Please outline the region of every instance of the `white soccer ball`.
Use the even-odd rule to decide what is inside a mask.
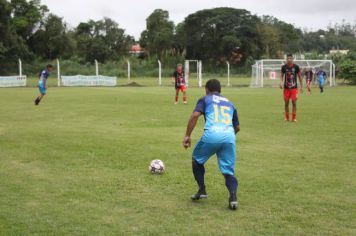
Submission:
[[[153,174],[160,174],[164,173],[165,169],[165,165],[164,165],[163,161],[156,159],[157,160],[152,160],[149,166],[149,171]]]

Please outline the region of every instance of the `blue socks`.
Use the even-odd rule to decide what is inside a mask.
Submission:
[[[193,159],[192,164],[193,173],[196,181],[198,185],[200,190],[204,190],[205,192],[205,184],[204,180],[205,170],[204,165],[200,164]],[[238,185],[238,181],[234,175],[230,175],[224,174],[225,179],[225,183],[227,188],[231,195],[232,193],[236,194],[237,193]]]
[[[192,164],[193,173],[196,181],[198,185],[200,190],[204,190],[205,192],[205,185],[204,178],[205,170],[204,165],[200,164],[193,159]]]
[[[236,195],[238,186],[238,181],[234,175],[226,175],[225,173],[224,178],[225,176],[225,182],[226,186],[228,189],[230,193],[230,194],[235,193]]]

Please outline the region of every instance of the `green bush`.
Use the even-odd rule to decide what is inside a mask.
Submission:
[[[343,79],[348,81],[353,84],[356,84],[356,60],[349,59],[345,59],[347,60],[342,61],[339,66],[339,77]]]

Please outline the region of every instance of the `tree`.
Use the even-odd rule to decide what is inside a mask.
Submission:
[[[214,8],[216,9],[202,10],[190,15],[185,19],[183,29],[184,27],[185,34],[184,39],[187,50],[187,57],[191,58],[223,63],[228,60],[236,64],[243,65],[247,58],[248,55],[258,59],[260,52],[259,37],[257,29],[257,24],[260,20],[255,16],[251,15],[248,11],[239,9],[227,8]]]
[[[338,76],[343,79],[346,80],[347,80],[354,84],[356,83],[356,53],[349,53],[347,56],[342,59],[338,66],[339,68],[339,72]]]
[[[49,10],[48,10],[47,6],[40,4],[40,0],[33,0],[29,1],[23,0],[11,0],[10,4],[11,6],[11,11],[12,19],[11,17],[12,24],[18,35],[22,37],[26,42],[40,25],[45,15]]]
[[[34,22],[38,22],[38,17],[34,20],[29,19],[30,16],[36,13],[36,9],[39,10],[40,7],[30,7],[30,10],[22,6],[33,6],[33,2],[29,3],[25,1],[20,1],[18,6],[15,6],[14,1],[9,2],[5,0],[0,0],[0,62],[2,66],[0,68],[0,74],[7,74],[8,68],[13,68],[14,66],[12,63],[16,62],[18,58],[31,58],[32,54],[27,45],[26,37],[22,37],[32,33],[33,28],[27,31],[28,33],[22,35],[18,33],[22,31],[27,24],[28,26],[28,21]]]
[[[258,24],[258,31],[260,36],[262,53],[265,58],[276,58],[280,57],[279,52],[282,48],[281,41],[280,43],[278,29],[269,24],[265,24],[261,22],[261,23]]]
[[[53,14],[49,14],[45,19],[40,27],[30,39],[29,45],[35,54],[45,59],[54,59],[63,56],[69,56],[73,52],[74,48],[74,43],[70,39],[67,33],[67,29],[66,25],[63,21],[63,19]]]
[[[169,21],[169,12],[161,9],[156,9],[146,20],[146,30],[141,33],[140,44],[148,50],[150,54],[154,54],[158,57],[161,57],[163,52],[168,51],[166,50],[172,49],[173,43],[173,39],[174,23],[171,21]]]
[[[275,51],[269,52],[275,55],[278,51],[282,51],[285,53],[294,53],[303,51],[302,38],[303,34],[301,30],[296,28],[291,24],[286,23],[277,19],[277,18],[269,16],[264,16],[260,19],[265,28],[269,28],[270,32],[272,29],[277,35],[272,34],[273,39],[278,47],[275,47]],[[272,39],[264,37],[266,36],[268,37],[272,35],[265,35],[262,34],[263,40],[267,40],[267,42]]]
[[[81,23],[77,26],[75,36],[77,43],[78,55],[87,61],[91,61],[92,62],[96,59],[101,62],[111,59],[116,59],[122,55],[126,54],[130,45],[132,45],[134,40],[132,36],[125,35],[125,31],[119,27],[117,23],[109,18],[105,18],[99,21],[95,21],[91,20],[85,23]]]

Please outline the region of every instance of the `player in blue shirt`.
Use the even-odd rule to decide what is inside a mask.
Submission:
[[[41,71],[39,75],[38,88],[39,86],[40,95],[34,100],[35,105],[39,105],[39,104],[42,99],[46,94],[47,86],[47,80],[49,76],[49,73],[53,70],[53,66],[50,64],[49,63],[46,67],[46,69]]]
[[[192,200],[197,200],[207,198],[204,180],[205,169],[204,164],[212,156],[216,153],[218,161],[219,168],[225,179],[225,183],[230,193],[229,200],[229,209],[236,210],[238,205],[237,198],[237,194],[238,182],[235,176],[236,148],[236,133],[239,132],[240,128],[237,112],[233,104],[226,98],[220,95],[221,89],[220,81],[213,79],[207,82],[205,86],[206,96],[199,100],[188,123],[185,136],[183,140],[183,145],[186,149],[191,146],[191,134],[196,125],[199,117],[203,115],[205,119],[205,123],[204,132],[201,139],[197,144],[192,155],[192,167],[194,176],[199,188],[198,192],[191,197]]]
[[[326,81],[327,77],[326,73],[320,68],[320,70],[318,71],[316,75],[319,83],[320,93],[323,93],[324,91],[324,85]]]

